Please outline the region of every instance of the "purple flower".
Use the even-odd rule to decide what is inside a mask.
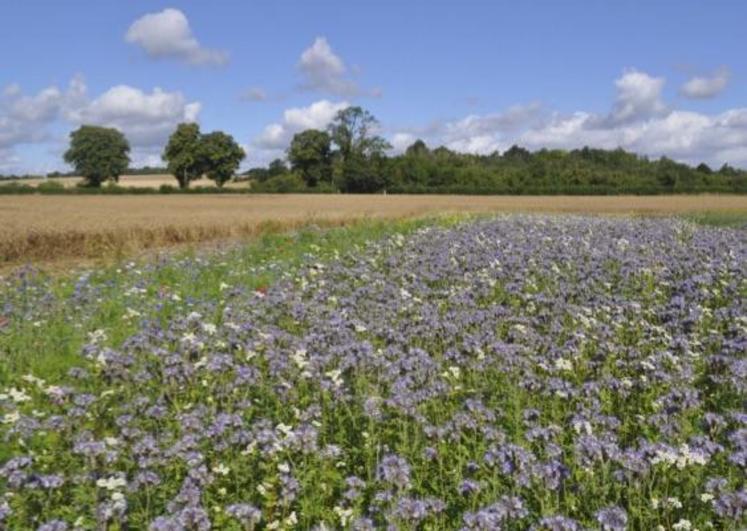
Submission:
[[[407,489],[410,485],[410,467],[406,460],[399,456],[391,454],[384,457],[379,464],[378,470],[379,472],[379,479],[392,484],[400,489]]]
[[[599,523],[604,531],[625,531],[627,524],[627,515],[625,511],[619,507],[615,506],[611,506],[600,510],[596,514],[596,519]]]

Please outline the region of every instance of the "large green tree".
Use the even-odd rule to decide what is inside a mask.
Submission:
[[[358,106],[351,106],[339,111],[328,129],[332,140],[338,147],[339,153],[343,160],[347,160],[354,155],[361,155],[365,157],[376,155],[381,155],[392,146],[383,138],[373,133],[378,126],[378,121],[370,112]]]
[[[83,125],[70,134],[70,146],[64,155],[64,160],[75,168],[76,173],[84,177],[86,185],[97,187],[110,178],[117,182],[120,175],[126,171],[130,161],[129,156],[130,146],[124,135],[116,129],[87,125]]]
[[[297,171],[308,186],[313,187],[323,181],[331,181],[331,164],[332,160],[331,139],[327,132],[310,129],[294,135],[287,152],[289,161],[293,170]]]
[[[198,123],[180,123],[170,137],[162,155],[163,160],[167,163],[169,172],[175,176],[181,189],[186,189],[191,181],[198,179],[206,172],[205,158],[202,148],[202,137]]]
[[[203,168],[207,177],[212,180],[220,187],[234,176],[241,162],[245,157],[244,151],[233,138],[232,136],[220,131],[216,131],[202,136],[200,144],[200,149],[203,160]]]
[[[340,189],[351,192],[375,192],[385,188],[387,177],[381,172],[385,171],[383,160],[386,152],[392,146],[382,137],[374,134],[378,126],[378,121],[370,112],[358,106],[351,106],[339,111],[328,128],[331,139],[337,147],[335,170],[336,180]]]

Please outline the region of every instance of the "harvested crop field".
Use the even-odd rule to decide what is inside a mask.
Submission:
[[[497,212],[548,212],[626,214],[632,213],[669,215],[700,212],[747,213],[747,196],[462,196],[308,195],[194,195],[108,196],[0,196],[0,265],[79,258],[88,259],[121,255],[144,249],[251,236],[264,232],[291,228],[312,222],[321,225],[340,225],[364,218],[399,218],[446,212],[474,213]]]

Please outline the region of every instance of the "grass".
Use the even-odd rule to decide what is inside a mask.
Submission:
[[[681,216],[697,224],[721,227],[728,227],[747,228],[747,210],[743,211],[709,211],[697,213],[692,213]]]
[[[740,216],[747,212],[747,196],[712,195],[694,196],[610,196],[600,197],[578,196],[471,196],[297,195],[278,195],[226,196],[217,195],[177,196],[0,196],[0,268],[29,263],[120,258],[144,250],[211,241],[248,237],[294,229],[310,223],[327,226],[345,225],[365,218],[395,219],[444,212],[549,212],[666,215],[718,212],[726,216]]]

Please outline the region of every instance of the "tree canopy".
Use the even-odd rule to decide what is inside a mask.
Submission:
[[[64,155],[64,160],[75,168],[76,173],[84,177],[86,185],[97,187],[110,178],[116,182],[128,167],[130,161],[129,156],[130,146],[124,135],[116,129],[89,125],[83,125],[70,134],[70,146]]]
[[[168,169],[176,178],[181,189],[186,189],[191,181],[196,180],[205,175],[220,187],[233,177],[245,155],[244,151],[235,141],[232,136],[220,131],[202,134],[199,127],[196,123],[181,123],[171,135],[165,148],[162,157],[168,164]]]
[[[205,162],[202,150],[202,137],[198,123],[180,123],[170,137],[162,155],[163,160],[167,163],[169,172],[175,176],[181,189],[188,188],[190,182],[200,178],[205,171]]]
[[[241,161],[245,156],[244,150],[236,143],[232,136],[220,131],[216,131],[203,135],[201,142],[201,148],[205,173],[208,178],[212,180],[220,187],[232,178],[238,169]]]
[[[293,170],[297,171],[306,184],[311,187],[315,187],[319,182],[326,181],[331,182],[331,173],[332,155],[330,135],[326,132],[313,129],[310,129],[294,135],[287,152],[289,161]]]

